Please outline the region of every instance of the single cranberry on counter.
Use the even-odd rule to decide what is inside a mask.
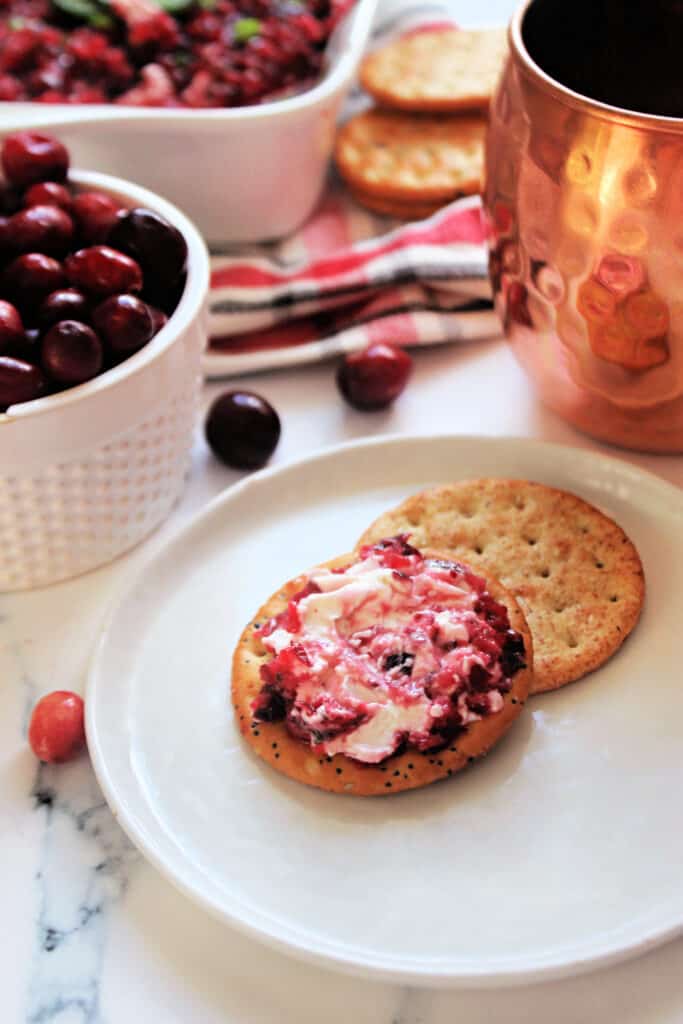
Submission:
[[[73,221],[66,211],[57,206],[40,205],[26,208],[13,215],[10,219],[8,227],[10,243],[16,253],[29,252],[40,252],[50,256],[63,257],[69,250],[74,231]]]
[[[60,183],[48,181],[36,184],[30,187],[24,195],[24,207],[51,205],[59,207],[71,214],[73,200],[68,188]]]
[[[46,393],[47,389],[47,383],[40,368],[26,361],[8,356],[0,356],[0,411],[12,405],[34,400]]]
[[[22,311],[30,311],[38,305],[46,295],[66,285],[66,278],[61,264],[53,258],[40,253],[27,253],[16,258],[7,266],[2,277],[1,285],[7,297],[12,301],[17,303]]]
[[[210,447],[216,456],[229,467],[240,469],[258,469],[266,463],[277,446],[281,431],[280,419],[274,408],[259,395],[245,391],[225,392],[215,399],[210,408],[205,422],[205,434]]]
[[[351,406],[362,411],[376,411],[388,407],[404,390],[412,369],[412,360],[408,353],[401,349],[385,343],[376,343],[369,346],[364,350],[347,355],[339,366],[337,373],[337,385],[342,395]]]
[[[69,165],[69,157],[66,148],[55,138],[35,132],[26,131],[8,135],[4,140],[0,154],[0,161],[6,177],[11,184],[25,188],[42,181],[63,181],[66,177]]]
[[[113,354],[118,357],[130,355],[142,348],[152,338],[154,331],[154,321],[149,307],[137,297],[132,295],[123,294],[109,297],[93,311],[93,323],[101,338]]]
[[[79,290],[72,288],[64,288],[55,291],[46,296],[39,308],[37,319],[42,327],[48,327],[62,320],[75,320],[86,323],[90,322],[89,304],[85,295]]]
[[[73,198],[73,212],[81,242],[85,245],[92,245],[105,242],[110,231],[122,210],[119,203],[104,193],[94,191],[81,193]]]
[[[70,691],[55,691],[40,699],[32,711],[28,732],[29,744],[36,757],[43,762],[60,763],[68,760],[77,754],[84,746],[86,741],[84,725],[84,702],[80,696]]]
[[[14,348],[14,346],[23,342],[25,338],[25,334],[24,327],[19,312],[11,303],[0,299],[0,353],[6,353]]]
[[[70,283],[86,292],[103,297],[118,293],[138,292],[142,289],[143,281],[141,269],[137,262],[123,253],[108,246],[99,245],[79,250],[66,258],[65,265],[66,273]]]
[[[118,218],[111,231],[107,240],[108,244],[126,253],[136,259],[146,276],[150,276],[156,281],[169,285],[175,282],[185,270],[187,258],[187,247],[181,232],[159,215],[144,208],[135,208]]]
[[[43,337],[41,349],[41,363],[44,371],[51,379],[60,384],[73,386],[86,382],[99,374],[103,366],[103,348],[100,340],[93,330],[87,325],[74,320],[63,320],[53,325]]]

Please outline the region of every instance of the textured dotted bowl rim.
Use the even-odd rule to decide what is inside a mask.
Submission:
[[[179,230],[185,239],[188,249],[186,285],[178,305],[166,324],[148,344],[123,362],[90,381],[60,393],[9,407],[6,413],[0,415],[0,431],[11,422],[34,420],[38,416],[57,413],[66,407],[95,396],[117,386],[153,362],[166,351],[188,330],[199,315],[208,293],[210,271],[208,250],[198,230],[190,219],[173,204],[149,190],[123,179],[105,174],[74,169],[69,174],[69,182],[79,188],[93,189],[111,194],[122,200],[128,208],[143,206],[161,215]]]

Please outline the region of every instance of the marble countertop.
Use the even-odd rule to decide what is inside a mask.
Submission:
[[[619,967],[557,983],[495,991],[422,990],[366,981],[312,967],[272,951],[210,919],[154,871],[128,843],[104,802],[86,756],[66,766],[37,766],[25,743],[29,708],[41,694],[58,687],[82,690],[93,642],[109,602],[144,551],[144,546],[110,567],[50,589],[0,597],[0,676],[3,688],[3,714],[0,719],[1,936],[2,1021],[11,1024],[117,1024],[126,1020],[213,1024],[304,1023],[325,1020],[327,1024],[450,1024],[455,1020],[516,1022],[670,1024],[683,1020],[683,939]],[[599,450],[607,449],[579,435],[535,401],[520,370],[502,340],[419,353],[413,383],[391,411],[373,414],[354,413],[338,399],[330,365],[243,380],[274,403],[283,418],[283,436],[272,463],[281,464],[321,447],[368,434],[453,432],[536,437]],[[188,490],[164,531],[170,533],[211,497],[241,477],[213,461],[198,430]],[[683,458],[620,454],[683,487]],[[210,385],[204,395],[207,404],[222,385]]]

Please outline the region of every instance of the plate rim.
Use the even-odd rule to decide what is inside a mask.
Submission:
[[[678,503],[683,517],[683,489],[658,474],[610,453],[527,437],[441,432],[368,436],[322,447],[297,459],[259,470],[227,487],[194,512],[172,532],[149,541],[147,549],[117,587],[104,616],[88,663],[85,690],[85,725],[89,755],[95,776],[115,819],[131,841],[155,869],[180,892],[212,916],[265,945],[312,964],[379,981],[437,987],[494,988],[550,981],[596,970],[641,955],[683,934],[683,911],[671,914],[671,919],[643,929],[640,935],[622,942],[606,940],[601,951],[564,957],[557,953],[528,960],[518,966],[509,960],[504,968],[469,965],[407,963],[405,957],[395,957],[392,965],[384,955],[373,962],[346,953],[340,944],[334,952],[317,950],[304,936],[291,938],[250,922],[243,911],[216,905],[199,887],[191,885],[158,855],[145,830],[139,828],[125,798],[119,797],[98,739],[99,729],[96,710],[98,677],[108,638],[119,611],[159,561],[221,507],[233,503],[243,493],[272,478],[342,455],[354,449],[377,449],[414,444],[440,443],[498,445],[502,450],[524,448],[540,456],[552,454],[614,469],[646,483]]]

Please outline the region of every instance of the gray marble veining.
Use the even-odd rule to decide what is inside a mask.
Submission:
[[[114,819],[86,762],[82,759],[72,764],[57,766],[42,765],[38,770],[30,796],[35,810],[43,819],[42,849],[36,879],[39,890],[39,911],[35,927],[35,944],[28,984],[26,1021],[31,1024],[97,1024],[101,1019],[99,982],[107,935],[107,914],[111,905],[123,897],[139,856]]]

